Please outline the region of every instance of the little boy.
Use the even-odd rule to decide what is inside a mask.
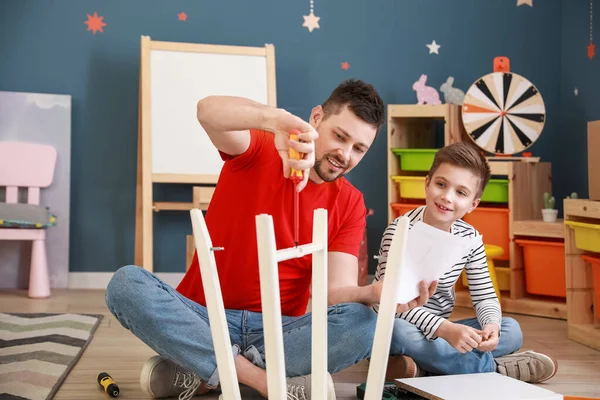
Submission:
[[[534,352],[514,353],[522,346],[522,331],[517,321],[512,318],[502,317],[500,305],[490,278],[484,246],[479,232],[460,218],[475,209],[490,178],[490,170],[486,160],[474,146],[464,141],[443,148],[438,151],[425,182],[426,204],[404,214],[410,219],[410,228],[419,221],[461,237],[479,238],[472,249],[438,281],[437,291],[425,305],[396,315],[386,380],[423,375],[454,374],[495,372],[528,382],[541,382],[551,378],[557,371],[557,362],[545,355]],[[470,295],[478,317],[454,322],[448,320],[454,306],[454,286],[464,268],[468,277]],[[382,280],[385,274],[387,255],[397,224],[397,218],[385,230],[381,244],[375,281]]]

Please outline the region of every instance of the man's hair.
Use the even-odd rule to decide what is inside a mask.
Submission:
[[[344,81],[336,87],[329,97],[322,105],[324,112],[324,120],[330,116],[340,113],[345,106],[357,116],[364,121],[374,126],[378,131],[385,121],[385,109],[383,100],[373,86],[357,79],[350,79]]]
[[[431,168],[428,175],[431,180],[435,172],[441,164],[446,163],[462,168],[467,169],[479,178],[479,190],[474,198],[480,198],[491,177],[491,172],[486,158],[482,155],[481,151],[471,144],[466,142],[458,142],[442,148],[437,151]]]

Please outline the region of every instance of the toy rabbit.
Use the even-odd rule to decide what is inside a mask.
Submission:
[[[438,93],[435,88],[425,85],[427,80],[427,74],[422,74],[419,79],[413,84],[413,88],[417,93],[418,104],[421,105],[426,103],[436,105],[441,103]]]
[[[440,90],[444,95],[445,102],[449,104],[453,104],[462,105],[465,95],[465,93],[461,90],[452,86],[454,81],[454,77],[450,76],[445,83],[441,85]]]

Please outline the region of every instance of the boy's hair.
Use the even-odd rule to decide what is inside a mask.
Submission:
[[[486,158],[482,155],[481,151],[471,144],[466,142],[458,142],[442,148],[437,151],[431,168],[428,174],[430,180],[438,168],[442,163],[447,163],[457,167],[467,169],[479,178],[479,190],[474,198],[480,198],[491,176],[491,172]]]
[[[372,85],[356,79],[349,79],[344,81],[336,87],[327,100],[323,103],[324,119],[326,119],[331,115],[337,114],[341,112],[344,106],[348,106],[349,110],[353,112],[357,117],[379,129],[385,121],[385,111],[384,102],[376,90]]]

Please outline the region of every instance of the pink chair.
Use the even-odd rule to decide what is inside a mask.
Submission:
[[[48,187],[52,182],[56,163],[57,153],[53,146],[30,143],[18,142],[0,142],[0,187],[6,187],[6,198],[5,202],[10,204],[19,202],[19,188],[28,188],[27,203],[33,205],[40,205],[40,188]],[[33,240],[30,270],[29,291],[29,297],[36,298],[45,298],[50,296],[50,290],[45,242],[46,234],[44,227],[38,228],[0,228],[0,240]]]

